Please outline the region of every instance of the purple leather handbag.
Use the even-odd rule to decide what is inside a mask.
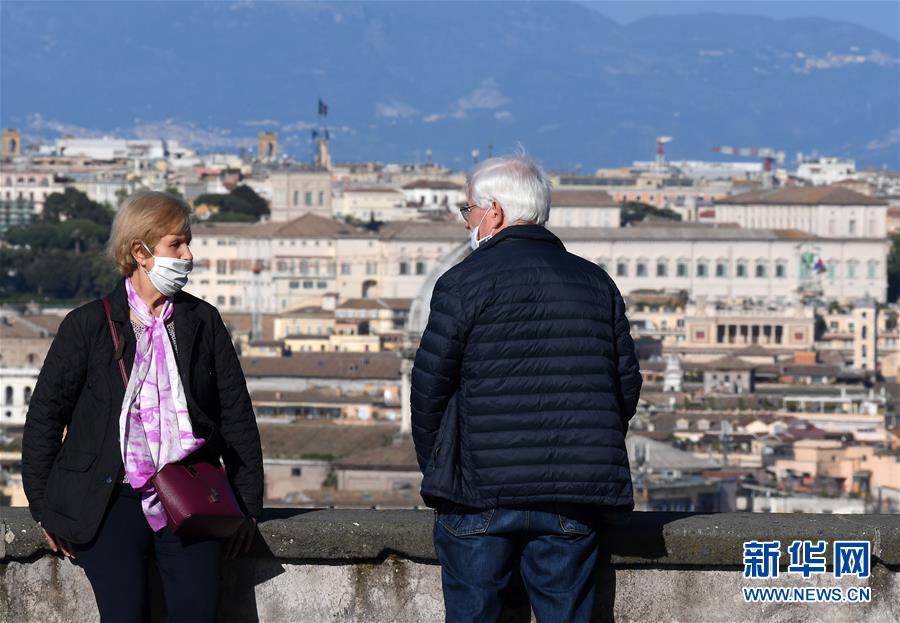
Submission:
[[[233,535],[246,520],[241,510],[224,470],[221,466],[199,461],[192,464],[190,455],[181,461],[166,465],[150,480],[167,514],[169,527],[176,535],[192,538],[227,538]],[[128,377],[122,357],[122,349],[110,313],[108,297],[104,296],[102,300],[121,375],[127,389]]]

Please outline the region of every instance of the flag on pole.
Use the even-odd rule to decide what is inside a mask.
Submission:
[[[819,254],[816,258],[814,266],[815,271],[820,274],[826,272],[827,270],[826,264],[823,258]]]
[[[327,116],[328,110],[328,108],[321,98],[319,98],[318,103],[318,114],[321,116]]]

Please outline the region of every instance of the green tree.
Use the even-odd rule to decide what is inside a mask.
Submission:
[[[250,186],[244,185],[240,185],[233,189],[230,194],[234,197],[240,199],[250,206],[252,213],[258,217],[267,216],[270,214],[268,202],[254,191]]]
[[[896,301],[900,292],[900,234],[892,236],[892,242],[888,257],[888,301]]]
[[[221,211],[211,215],[207,221],[208,222],[234,222],[255,223],[258,219],[251,214],[240,212],[235,212]]]
[[[49,223],[57,223],[65,220],[82,218],[107,227],[111,226],[114,216],[113,211],[103,204],[93,201],[83,193],[68,186],[63,193],[52,193],[46,199],[43,211],[38,218],[38,222]]]
[[[650,218],[662,219],[674,221],[681,221],[681,216],[673,210],[666,208],[658,208],[652,205],[639,202],[626,201],[621,203],[621,220],[623,226],[636,222],[644,221]]]

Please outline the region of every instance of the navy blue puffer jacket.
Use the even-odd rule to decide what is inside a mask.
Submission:
[[[424,473],[422,496],[432,506],[444,500],[479,508],[564,503],[633,509],[633,494],[624,436],[639,399],[641,377],[622,297],[605,270],[566,251],[559,238],[538,225],[519,225],[506,228],[438,279],[432,298],[430,315],[412,370],[412,429],[419,464]]]

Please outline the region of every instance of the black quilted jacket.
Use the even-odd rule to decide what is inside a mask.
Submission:
[[[629,420],[635,413],[641,386],[641,377],[622,297],[610,277],[599,267],[566,251],[562,243],[547,229],[533,224],[507,227],[440,278],[435,286],[428,323],[417,352],[412,375],[412,429],[419,464],[424,473],[422,496],[432,506],[444,500],[479,508],[522,505],[569,503],[633,509],[632,485],[624,440]]]
[[[122,463],[118,439],[118,421],[125,390],[101,300],[92,301],[66,315],[49,350],[30,401],[23,438],[23,483],[33,517],[51,532],[78,544],[89,541],[95,535],[115,484],[120,480]],[[228,333],[216,308],[184,291],[175,295],[174,323],[177,346],[176,357],[195,434],[208,441],[194,459],[212,462],[222,459],[240,501],[251,516],[261,514],[263,486],[262,456],[259,435],[241,367]],[[136,347],[123,278],[110,295],[111,315],[120,337],[124,339],[124,362],[130,375]]]

